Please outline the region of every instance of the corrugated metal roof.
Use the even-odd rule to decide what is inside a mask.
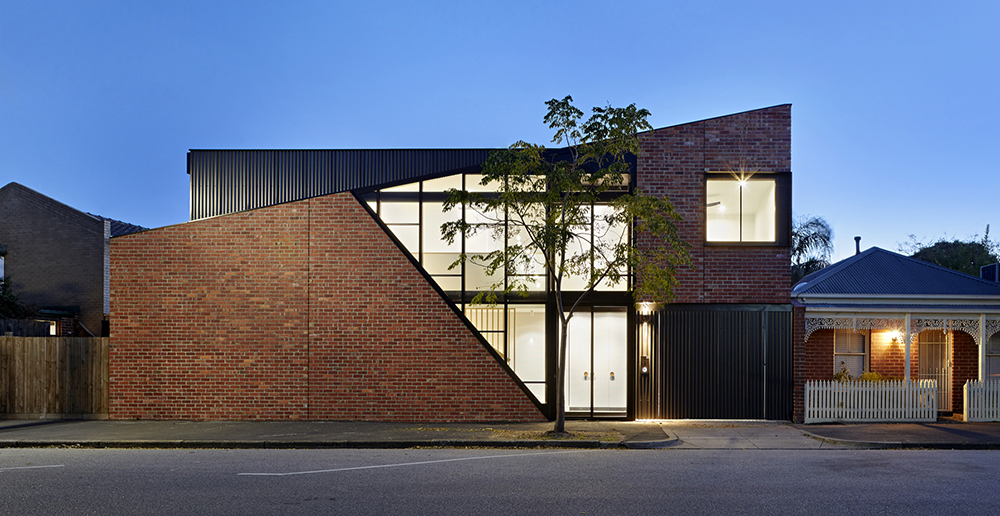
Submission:
[[[1000,310],[1000,301],[993,304],[969,304],[917,303],[913,304],[891,303],[882,304],[876,303],[809,303],[809,307],[815,309],[834,309],[846,311],[874,311],[897,312],[903,311],[910,312],[963,311],[977,314],[984,312]]]
[[[147,230],[148,228],[109,218],[98,216],[101,219],[110,221],[110,237],[115,237],[129,234]]]
[[[379,186],[385,186],[459,172],[479,166],[487,159],[490,149],[391,149],[387,150],[190,150],[188,156],[188,172],[190,176],[192,220],[274,205],[324,195]]]
[[[907,296],[1000,296],[1000,283],[991,282],[963,273],[878,248],[874,247],[803,278],[793,289],[793,297],[806,297],[817,294]]]

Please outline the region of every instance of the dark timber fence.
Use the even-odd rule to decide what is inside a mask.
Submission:
[[[20,337],[0,336],[0,418],[14,419],[80,418],[85,419],[102,419],[108,416],[109,338],[51,337]]]
[[[36,336],[40,337],[49,335],[50,329],[50,323],[46,321],[41,321],[26,319],[8,319],[0,318],[0,336]]]

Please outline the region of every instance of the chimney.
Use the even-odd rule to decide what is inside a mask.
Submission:
[[[981,267],[981,279],[988,280],[986,281],[1000,282],[1000,263],[996,263]]]
[[[856,245],[856,255],[860,254],[860,245],[861,237],[859,236],[855,236],[854,238]]]

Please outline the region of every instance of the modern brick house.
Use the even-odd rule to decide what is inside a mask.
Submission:
[[[804,383],[811,380],[829,380],[841,369],[854,378],[867,371],[887,377],[913,380],[936,379],[936,406],[940,412],[963,412],[963,388],[968,380],[1000,379],[1000,284],[994,279],[979,278],[874,247],[805,277],[795,285],[792,294],[796,315],[796,370],[795,421],[804,420]],[[887,417],[876,413],[870,418],[883,420]]]
[[[447,188],[476,189],[488,149],[447,150],[191,150],[187,158],[191,184],[191,222],[112,239],[111,418],[316,419],[404,421],[526,421],[547,419],[553,414],[557,330],[554,293],[549,290],[544,271],[519,271],[537,281],[527,297],[510,297],[495,306],[473,305],[469,301],[490,278],[474,263],[448,270],[457,254],[505,244],[469,238],[450,244],[440,239],[440,223],[470,214],[441,212]],[[593,294],[572,321],[566,390],[569,417],[646,418],[791,418],[793,407],[792,318],[789,265],[791,217],[790,104],[645,132],[627,187],[668,197],[682,217],[680,236],[690,244],[694,269],[682,271],[676,300],[666,305],[638,306],[625,285],[609,286]]]
[[[2,274],[12,278],[12,287],[22,300],[41,309],[38,318],[51,321],[56,335],[101,335],[110,302],[110,238],[145,228],[82,212],[17,183],[10,183],[0,189],[0,244],[4,251],[0,259]]]

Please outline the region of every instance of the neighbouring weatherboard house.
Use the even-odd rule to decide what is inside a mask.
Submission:
[[[477,264],[448,268],[459,254],[485,251],[505,243],[471,237],[448,244],[438,230],[442,222],[471,214],[441,212],[448,188],[483,189],[478,176],[490,149],[423,149],[415,150],[190,150],[191,222],[111,239],[111,419],[304,419],[395,421],[542,421],[554,416],[557,313],[544,271],[514,271],[538,279],[527,297],[510,297],[495,305],[472,305],[469,300],[491,280]],[[663,418],[791,419],[794,408],[793,321],[790,300],[789,244],[791,229],[791,105],[782,105],[648,131],[641,135],[642,149],[621,192],[635,188],[670,199],[681,217],[680,236],[691,245],[692,268],[681,270],[673,303],[638,306],[625,285],[611,285],[594,293],[571,323],[566,385],[568,417],[622,419]]]

